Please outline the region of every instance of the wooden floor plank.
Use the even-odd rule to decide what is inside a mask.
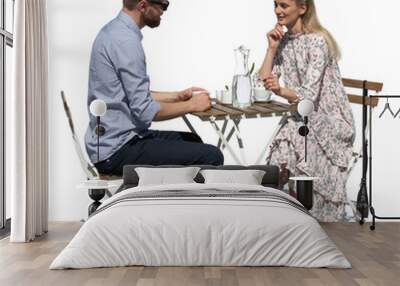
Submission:
[[[38,285],[43,286],[108,285],[165,286],[179,286],[183,285],[198,286],[218,286],[222,285],[237,286],[295,285],[316,286],[320,285],[373,286],[395,286],[400,285],[400,223],[384,223],[377,224],[377,229],[374,233],[368,229],[368,225],[360,226],[355,223],[344,223],[322,224],[323,228],[346,256],[352,264],[353,268],[348,270],[338,269],[315,269],[275,267],[130,267],[52,271],[48,269],[51,262],[66,245],[80,228],[81,223],[51,223],[49,233],[30,244],[10,244],[7,239],[0,241],[0,286]]]

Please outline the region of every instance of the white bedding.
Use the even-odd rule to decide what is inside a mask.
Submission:
[[[50,269],[106,267],[115,267],[133,265],[156,266],[277,266],[351,268],[350,264],[326,234],[315,219],[299,208],[282,201],[286,200],[299,204],[296,200],[280,191],[274,189],[251,185],[211,184],[186,184],[176,185],[137,187],[122,192],[110,198],[103,203],[98,212],[87,221],[68,245],[51,264]],[[173,197],[128,199],[129,197],[144,194],[139,192],[161,192],[178,190],[202,193],[215,192],[264,191],[273,199],[266,199],[250,196],[205,197],[177,196]]]

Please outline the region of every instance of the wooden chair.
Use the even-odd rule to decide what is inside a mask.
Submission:
[[[343,78],[342,80],[345,87],[357,89],[361,90],[362,94],[360,95],[348,94],[348,97],[350,102],[355,104],[359,104],[363,105],[363,98],[364,96],[368,97],[369,93],[369,91],[374,91],[377,93],[381,92],[383,88],[383,83],[366,81],[359,80],[346,78]],[[366,98],[365,101],[365,105],[375,107],[378,105],[378,99],[376,98]]]
[[[365,81],[346,78],[342,79],[344,87],[355,89],[360,91],[361,95],[357,95],[350,93],[348,94],[349,102],[355,104],[359,104],[363,106],[362,134],[363,136],[362,141],[363,143],[358,152],[353,152],[353,159],[350,165],[348,170],[348,174],[351,173],[355,165],[359,159],[365,157],[365,160],[367,160],[366,150],[364,150],[366,145],[366,138],[368,130],[367,109],[370,105],[372,109],[378,106],[379,100],[378,98],[369,98],[369,92],[373,91],[377,93],[381,92],[383,88],[383,83],[377,82]],[[363,175],[366,171],[366,163],[364,160],[363,169]]]

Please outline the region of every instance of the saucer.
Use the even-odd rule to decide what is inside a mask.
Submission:
[[[272,101],[271,97],[270,99],[259,99],[255,98],[255,103],[267,103]]]

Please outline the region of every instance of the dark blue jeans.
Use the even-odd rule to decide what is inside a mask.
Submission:
[[[200,137],[196,134],[184,132],[164,131],[156,131],[150,130],[141,138],[135,137],[126,144],[112,156],[106,160],[95,164],[96,167],[100,173],[105,174],[122,175],[124,165],[223,165],[224,159],[222,152],[215,146],[203,143]]]

